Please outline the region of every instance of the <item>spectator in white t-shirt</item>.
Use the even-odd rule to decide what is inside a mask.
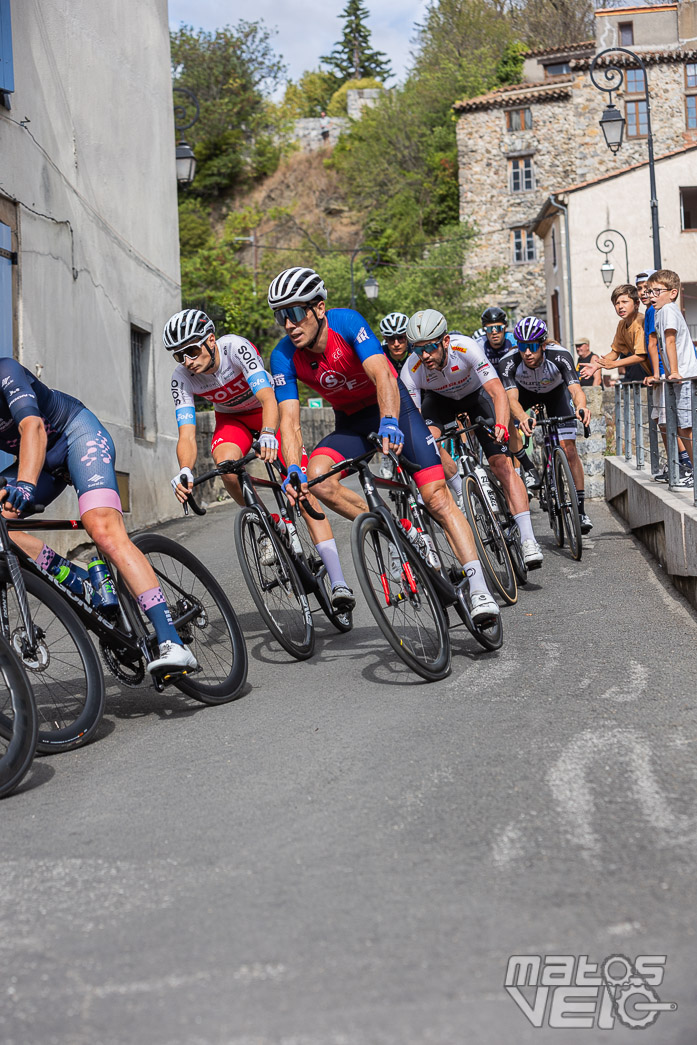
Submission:
[[[649,279],[649,291],[654,302],[656,331],[659,353],[669,382],[684,382],[676,388],[678,423],[678,434],[684,445],[684,449],[679,451],[680,469],[679,486],[693,487],[693,455],[691,405],[691,384],[684,379],[697,377],[697,357],[687,324],[676,302],[681,286],[679,276],[674,271],[661,269],[654,273]]]

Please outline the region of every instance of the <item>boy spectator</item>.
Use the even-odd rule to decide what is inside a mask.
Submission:
[[[654,273],[649,280],[649,290],[654,304],[657,341],[659,354],[669,382],[684,382],[676,388],[678,423],[680,477],[677,485],[683,487],[693,487],[693,460],[691,406],[691,384],[686,379],[697,377],[697,359],[688,326],[676,302],[681,286],[679,276],[674,271],[662,269]],[[684,447],[680,449],[680,439]]]
[[[649,280],[657,270],[647,267],[637,274],[635,282],[640,299],[645,308],[644,317],[644,330],[646,347],[653,370],[654,377],[658,380],[664,375],[664,369],[658,352],[655,323],[655,310],[653,304],[653,298],[649,290]],[[667,441],[662,386],[657,386],[650,395],[650,404],[652,408],[652,418],[659,421],[659,428],[665,449],[667,455]],[[668,470],[667,465],[663,470],[653,476],[655,481],[668,483]],[[680,441],[680,449],[684,451],[684,444]],[[646,383],[651,384],[651,378],[647,378]]]
[[[612,370],[621,367],[627,368],[625,379],[634,380],[629,369],[633,365],[637,365],[640,369],[634,372],[641,378],[651,375],[652,370],[647,351],[644,334],[644,317],[639,311],[639,296],[635,287],[629,284],[617,286],[612,292],[611,299],[616,312],[620,318],[610,352],[600,358],[598,362],[585,364],[579,368],[580,377],[591,377],[601,369]]]
[[[602,378],[601,375],[601,370],[598,370],[590,377],[585,378],[580,376],[580,369],[582,365],[600,361],[597,354],[591,352],[589,341],[587,337],[580,336],[576,341],[575,344],[577,359],[576,369],[579,374],[580,385],[584,386],[600,386]]]

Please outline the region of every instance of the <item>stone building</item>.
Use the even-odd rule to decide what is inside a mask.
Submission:
[[[550,319],[541,246],[531,227],[549,196],[565,186],[580,184],[646,160],[646,119],[643,76],[628,56],[614,54],[600,60],[599,70],[615,61],[624,66],[624,83],[612,98],[627,120],[624,144],[616,156],[607,147],[598,123],[609,98],[591,83],[589,71],[593,56],[606,47],[625,46],[639,53],[646,65],[656,155],[697,142],[697,2],[680,0],[657,7],[640,4],[595,11],[596,39],[550,50],[528,52],[525,57],[523,82],[456,103],[461,220],[473,223],[479,233],[467,258],[468,272],[502,267],[494,297],[516,317],[533,311]]]
[[[172,363],[160,345],[164,321],[181,306],[175,153],[167,0],[121,0],[117,5],[81,0],[0,0],[0,355],[13,356],[49,385],[77,396],[108,426],[115,442],[126,524],[133,529],[176,513],[168,481],[176,464],[176,434],[170,389]],[[56,504],[55,515],[76,512],[75,494],[67,490]]]

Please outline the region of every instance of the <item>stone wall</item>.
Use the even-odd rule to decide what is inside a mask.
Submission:
[[[383,93],[383,88],[365,88],[350,90],[347,93],[347,111],[349,119],[360,119],[364,108],[375,106]]]
[[[299,119],[295,121],[293,138],[299,145],[302,152],[310,152],[318,150],[328,146],[335,146],[342,131],[348,127],[349,121],[347,117],[329,117],[325,119],[321,118],[309,118]],[[328,140],[323,139],[321,131],[326,121],[329,132]]]

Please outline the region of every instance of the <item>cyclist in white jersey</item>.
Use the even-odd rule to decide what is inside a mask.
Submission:
[[[473,339],[463,335],[448,334],[446,318],[436,310],[428,309],[412,315],[406,333],[412,350],[401,371],[401,378],[421,412],[432,434],[437,438],[442,435],[446,424],[465,411],[473,422],[476,417],[486,417],[495,430],[495,439],[480,429],[475,432],[493,471],[503,487],[507,502],[521,533],[523,555],[527,566],[532,569],[542,565],[543,554],[533,532],[525,484],[514,469],[508,447],[510,410],[506,392],[493,365]],[[462,499],[462,481],[455,464],[447,451],[441,446],[441,457],[447,482],[457,499]]]
[[[280,452],[278,437],[279,411],[270,376],[256,347],[245,338],[237,335],[224,335],[216,340],[214,324],[203,311],[187,309],[174,315],[165,326],[163,342],[178,364],[173,374],[171,385],[179,434],[177,446],[179,469],[171,482],[176,496],[184,504],[188,494],[181,480],[184,475],[189,485],[193,482],[193,470],[197,457],[195,396],[203,397],[215,407],[215,427],[211,443],[211,453],[216,464],[226,460],[239,460],[248,453],[254,440],[258,438],[260,459],[274,461]],[[352,609],[356,601],[343,575],[331,527],[327,519],[317,520],[305,515],[317,551],[326,567],[332,589],[332,605],[340,612]],[[235,475],[224,475],[222,479],[229,494],[241,507],[244,503],[239,481]],[[273,560],[273,550],[267,546],[268,538],[262,537],[260,543],[262,559],[268,566]],[[317,510],[318,504],[309,497]]]

